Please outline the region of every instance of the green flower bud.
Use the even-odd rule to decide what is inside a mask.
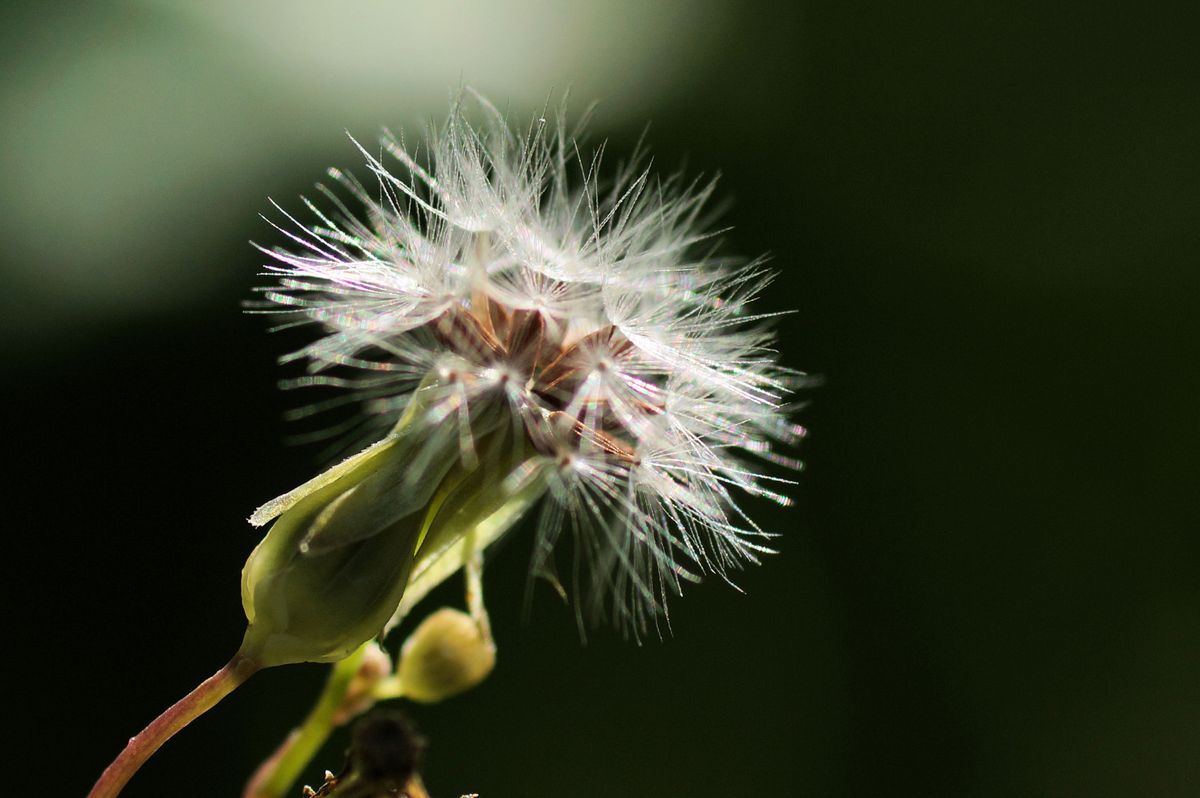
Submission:
[[[249,625],[243,644],[243,652],[266,665],[305,661],[336,661],[344,658],[381,630],[403,593],[424,519],[423,498],[416,490],[401,490],[409,446],[393,438],[361,454],[346,473],[302,499],[280,517],[252,553],[243,569],[242,596]],[[386,513],[378,506],[388,488],[404,497]]]
[[[368,640],[381,634],[390,619],[408,610],[400,601],[414,585],[414,602],[464,563],[467,557],[501,535],[545,490],[537,468],[519,468],[527,452],[521,431],[500,423],[503,407],[482,407],[469,419],[476,450],[469,463],[464,463],[458,422],[428,423],[428,397],[437,395],[438,385],[432,376],[415,393],[402,419],[388,437],[258,510],[250,519],[256,525],[275,522],[243,567],[242,602],[249,623],[241,653],[265,666],[305,661],[330,662],[341,660]]]
[[[480,683],[495,667],[496,650],[493,641],[478,622],[466,613],[450,608],[441,608],[425,619],[413,632],[402,647],[396,677],[401,695],[414,701],[425,703],[437,702],[462,692]]]
[[[387,438],[257,511],[250,521],[259,525],[275,518],[273,526],[251,554],[243,570],[241,599],[249,623],[241,653],[267,666],[304,661],[337,662],[380,633],[404,594],[417,547],[431,520],[431,500],[464,480],[470,473],[460,464],[457,426],[422,424],[425,409],[419,389],[400,422]],[[482,418],[477,425],[482,435],[488,426]]]
[[[380,684],[391,678],[393,670],[392,658],[377,642],[369,642],[366,647],[353,677],[332,720],[333,725],[340,726],[371,708],[376,702],[375,691]]]

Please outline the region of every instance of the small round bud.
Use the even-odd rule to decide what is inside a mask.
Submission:
[[[494,644],[478,622],[465,613],[451,608],[442,608],[429,616],[417,627],[403,645],[396,674],[404,696],[416,702],[433,703],[460,693],[480,683],[494,669],[496,653]]]
[[[392,674],[393,663],[388,653],[377,643],[373,641],[367,644],[358,668],[333,719],[334,724],[340,726],[371,708],[376,703],[375,688]]]
[[[354,694],[367,691],[379,681],[391,674],[393,665],[390,655],[375,641],[368,643],[358,670],[354,677],[348,690],[348,694]]]

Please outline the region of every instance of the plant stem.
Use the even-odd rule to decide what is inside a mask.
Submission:
[[[300,727],[292,731],[276,752],[262,764],[249,781],[243,793],[243,798],[278,798],[286,793],[305,767],[328,738],[335,725],[336,717],[352,681],[357,673],[369,642],[335,665],[318,700]]]
[[[130,739],[125,748],[105,770],[88,794],[88,798],[114,798],[150,756],[177,732],[216,704],[245,681],[259,669],[259,664],[239,653],[230,662],[161,714],[136,736]]]

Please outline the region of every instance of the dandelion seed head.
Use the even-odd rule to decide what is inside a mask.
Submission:
[[[534,572],[553,572],[552,551],[565,530],[573,535],[583,583],[575,585],[581,609],[641,634],[665,614],[666,599],[705,572],[723,577],[770,551],[769,536],[752,521],[740,504],[748,494],[788,503],[760,461],[797,465],[775,449],[795,443],[803,432],[786,419],[788,398],[804,376],[779,364],[768,317],[750,309],[773,277],[760,261],[742,262],[718,256],[706,211],[714,183],[652,176],[643,150],[607,174],[599,151],[587,153],[567,125],[565,112],[518,128],[485,99],[468,93],[456,102],[445,125],[430,128],[422,151],[387,132],[377,154],[355,141],[375,181],[370,189],[342,169],[327,173],[343,193],[321,187],[325,203],[304,202],[313,219],[304,223],[277,206],[285,245],[265,250],[272,284],[263,291],[267,309],[319,327],[319,337],[283,359],[303,363],[307,374],[291,384],[335,386],[383,427],[394,422],[428,374],[439,375],[417,424],[457,426],[463,462],[478,457],[481,416],[501,416],[526,444],[503,483],[515,491],[535,474],[546,481],[535,546]],[[361,208],[353,211],[340,196],[348,193]]]

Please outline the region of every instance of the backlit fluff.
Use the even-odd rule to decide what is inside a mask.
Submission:
[[[575,535],[575,589],[586,611],[640,631],[665,611],[665,597],[704,572],[722,575],[767,551],[766,534],[741,509],[738,492],[785,501],[754,461],[764,459],[795,466],[772,449],[803,434],[785,418],[784,405],[800,376],[778,365],[771,333],[747,306],[772,280],[760,262],[735,262],[714,256],[712,234],[701,219],[714,184],[653,178],[640,155],[603,177],[599,152],[586,156],[561,117],[515,130],[488,101],[472,95],[478,122],[469,123],[459,101],[442,128],[429,130],[424,157],[390,134],[380,142],[392,165],[359,146],[379,185],[370,189],[336,169],[329,175],[363,206],[359,217],[323,186],[328,211],[305,201],[316,221],[279,226],[291,243],[270,251],[269,273],[278,279],[264,294],[277,310],[319,325],[322,336],[284,359],[306,361],[307,375],[296,383],[343,387],[368,413],[393,422],[427,374],[440,375],[438,394],[420,424],[457,426],[460,455],[469,466],[480,454],[480,417],[500,413],[525,441],[507,479],[514,485],[535,473],[546,482],[534,552],[535,573],[553,574],[552,550],[565,529]]]

